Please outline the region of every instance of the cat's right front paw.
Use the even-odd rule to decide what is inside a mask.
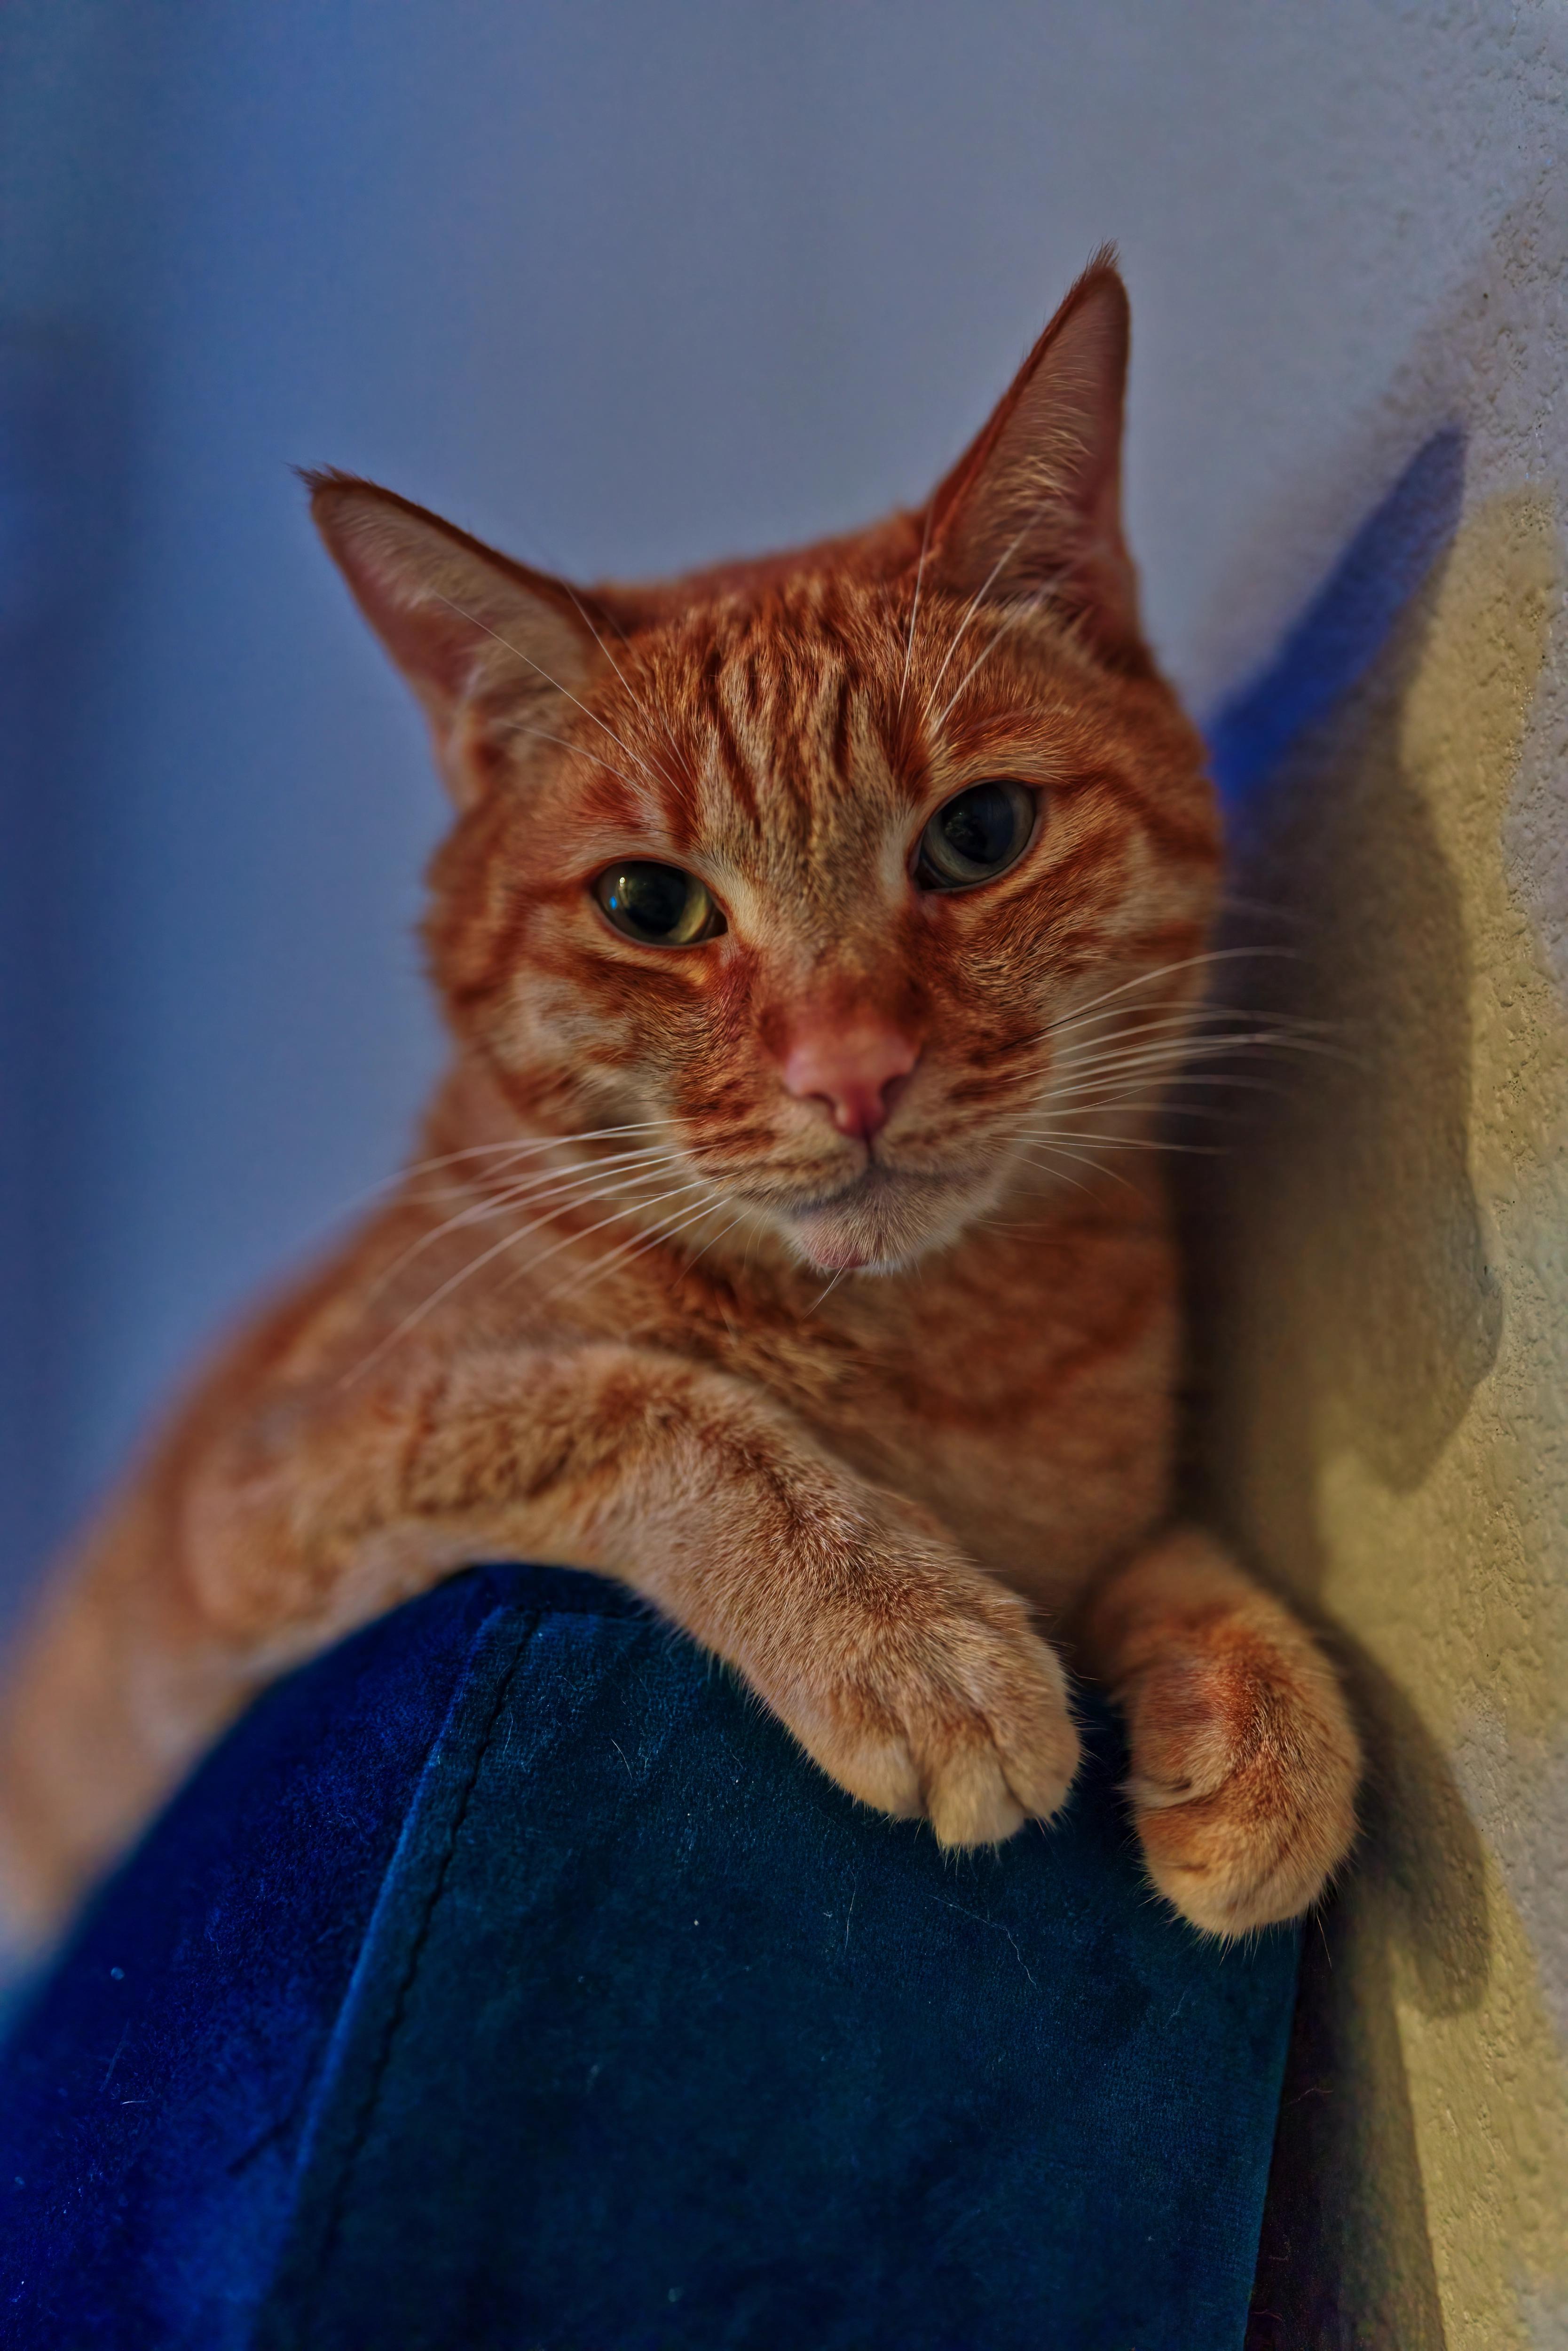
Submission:
[[[944,1847],[970,1847],[1004,1841],[1029,1818],[1050,1819],[1064,1802],[1079,1766],[1080,1740],[1069,1711],[1065,1674],[1055,1653],[1033,1630],[1024,1602],[965,1564],[942,1572],[923,1562],[917,1571],[886,1559],[869,1565],[815,1627],[809,1661],[786,1691],[771,1687],[767,1695],[815,1761],[852,1795],[902,1818],[927,1816]]]

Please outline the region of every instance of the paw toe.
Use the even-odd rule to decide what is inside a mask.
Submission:
[[[988,1744],[961,1747],[946,1757],[932,1777],[925,1792],[926,1809],[939,1844],[945,1847],[969,1847],[1003,1842],[1022,1825],[1026,1813],[1007,1784],[996,1750]]]
[[[1310,1676],[1238,1670],[1237,1659],[1172,1659],[1150,1679],[1133,1708],[1133,1771],[1128,1783],[1147,1865],[1155,1886],[1187,1919],[1207,1932],[1228,1938],[1298,1917],[1317,1899],[1353,1843],[1359,1752],[1338,1692],[1325,1668]]]
[[[1318,1834],[1296,1808],[1264,1813],[1237,1787],[1229,1785],[1214,1795],[1139,1815],[1139,1826],[1145,1861],[1155,1886],[1186,1919],[1207,1933],[1228,1938],[1299,1917],[1322,1893],[1349,1839]]]
[[[1027,1816],[1047,1821],[1055,1816],[1066,1800],[1078,1772],[1082,1750],[1078,1732],[1063,1707],[1058,1715],[1038,1723],[1028,1739],[1007,1741],[1002,1750],[1002,1766],[1006,1780]]]

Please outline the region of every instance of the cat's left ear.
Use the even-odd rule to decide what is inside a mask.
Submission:
[[[396,494],[353,476],[331,472],[306,475],[315,521],[366,618],[420,701],[429,720],[437,765],[459,806],[474,800],[486,788],[497,715],[545,739],[570,733],[570,718],[601,664],[601,652],[580,600],[563,583],[515,561]]]
[[[1124,540],[1121,514],[1121,460],[1130,326],[1129,300],[1111,247],[1098,254],[1056,312],[982,432],[933,495],[927,527],[934,567],[947,584],[965,596],[1007,602],[1038,594],[1072,614],[1098,652],[1120,661],[1142,653],[1135,574]]]

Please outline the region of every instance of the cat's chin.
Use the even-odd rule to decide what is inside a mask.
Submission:
[[[796,1251],[811,1269],[826,1273],[891,1273],[957,1238],[980,1206],[965,1185],[946,1180],[891,1175],[872,1167],[848,1189],[821,1202],[794,1210],[785,1219],[787,1234]]]

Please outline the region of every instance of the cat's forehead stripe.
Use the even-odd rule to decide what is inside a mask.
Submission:
[[[653,653],[635,715],[656,758],[652,710],[655,702],[681,758],[674,761],[668,743],[661,761],[660,810],[673,836],[692,844],[699,832],[771,862],[810,857],[850,813],[854,831],[866,811],[849,807],[868,784],[868,764],[887,774],[867,716],[878,687],[855,633],[815,590],[776,599],[766,611],[706,611],[673,631]]]

